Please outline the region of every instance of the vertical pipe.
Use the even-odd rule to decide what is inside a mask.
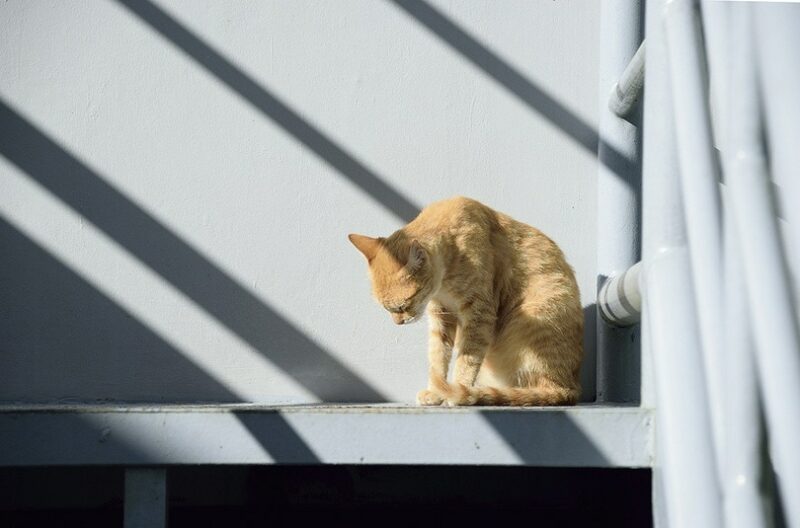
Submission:
[[[780,240],[766,168],[766,159],[763,151],[751,12],[748,3],[731,5],[732,50],[731,85],[729,120],[728,185],[735,225],[739,239],[756,346],[756,360],[769,430],[770,449],[788,526],[800,528],[800,452],[796,447],[800,434],[800,342]],[[771,137],[770,141],[791,141],[792,137]],[[782,50],[781,53],[796,53],[796,50]],[[775,95],[768,89],[766,97]]]
[[[781,189],[784,206],[782,212],[787,221],[785,243],[794,280],[795,303],[800,302],[800,206],[800,178],[797,173],[800,163],[800,84],[800,5],[771,3],[753,6],[756,26],[756,42],[767,129],[770,141],[768,146],[771,172],[776,185]]]
[[[166,470],[162,468],[127,468],[125,472],[124,511],[124,528],[165,528],[167,516],[166,481]]]
[[[729,73],[730,64],[729,43],[729,7],[728,3],[715,0],[702,0],[701,5],[704,39],[708,59],[710,103],[713,131],[713,137],[718,148],[723,149],[726,144],[727,125],[726,120]]]
[[[646,339],[651,348],[657,403],[658,452],[665,455],[657,462],[657,471],[662,475],[669,520],[674,526],[699,526],[714,528],[722,526],[721,505],[707,404],[693,289],[681,201],[672,114],[667,52],[663,24],[664,0],[651,0],[647,5],[646,33],[647,37],[644,122],[643,197],[643,240],[644,268],[642,273]]]
[[[724,339],[725,361],[721,364],[726,387],[736,388],[727,392],[724,401],[724,468],[721,472],[726,526],[733,528],[763,528],[767,527],[766,504],[760,485],[762,474],[761,420],[756,371],[747,295],[737,238],[730,210],[731,199],[726,196],[724,203],[723,230],[724,285],[723,289],[725,326]],[[728,122],[729,72],[734,58],[730,52],[729,7],[728,3],[705,0],[702,4],[703,25],[708,56],[714,136],[724,161],[729,148],[727,137]]]
[[[723,476],[724,506],[726,525],[730,528],[765,528],[767,524],[763,498],[760,493],[761,467],[761,426],[756,369],[744,279],[738,244],[731,222],[727,222],[725,229],[725,308],[726,330],[725,339],[726,361],[724,367],[726,385],[736,389],[729,392],[725,401],[725,421],[727,436]]]
[[[697,310],[717,463],[722,469],[723,437],[724,391],[722,347],[723,326],[722,297],[722,246],[718,167],[712,139],[711,119],[707,101],[704,47],[694,0],[668,0],[665,16],[673,103],[682,192]]]
[[[623,272],[639,260],[639,177],[638,172],[640,144],[637,126],[615,115],[609,108],[609,94],[638,48],[642,35],[640,2],[632,0],[603,0],[601,15],[601,31],[599,97],[600,115],[598,155],[600,159],[598,174],[597,271],[599,279]],[[596,388],[598,401],[639,401],[640,367],[632,337],[638,329],[633,328],[623,329],[609,327],[598,314],[597,321],[597,374]],[[631,162],[622,167],[608,162],[616,158],[610,154],[612,148]],[[598,279],[598,292],[602,284]]]

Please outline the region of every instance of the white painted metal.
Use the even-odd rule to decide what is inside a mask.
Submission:
[[[645,42],[643,41],[612,89],[608,102],[609,108],[613,113],[619,117],[624,118],[630,115],[639,99],[643,90],[644,80],[645,56]]]
[[[248,405],[172,406],[140,406],[0,407],[0,466],[91,465],[256,464],[423,464],[510,465],[567,467],[650,467],[652,463],[652,411],[635,407],[582,406],[563,408],[422,408],[414,406],[306,406],[268,407]]]
[[[786,219],[784,242],[793,274],[796,307],[800,296],[800,206],[800,179],[797,174],[800,163],[800,92],[800,14],[800,5],[784,3],[772,3],[751,7],[755,16],[757,53],[767,130],[770,140],[768,145],[770,162],[770,169],[774,182],[780,190],[781,215]]]
[[[730,51],[728,47],[729,31],[729,6],[727,2],[721,2],[714,0],[702,0],[700,5],[701,9],[704,40],[708,59],[709,83],[709,90],[711,94],[709,101],[712,120],[713,136],[716,146],[720,149],[724,148],[727,127],[725,121],[726,116],[725,112],[728,110],[727,99],[728,91]]]
[[[608,106],[608,93],[632,58],[641,42],[641,6],[639,1],[623,0],[603,0],[601,14],[600,81],[600,115],[598,157],[602,160],[614,160],[613,151],[621,154],[629,163],[599,163],[597,184],[598,202],[597,223],[597,238],[602,242],[597,244],[597,275],[608,277],[623,272],[639,260],[639,173],[640,140],[636,126],[612,113]],[[638,394],[627,394],[621,378],[630,376],[623,369],[634,349],[631,340],[632,330],[610,328],[599,316],[597,322],[597,401],[613,401],[623,399],[638,399]]]
[[[641,261],[624,272],[609,279],[603,284],[598,295],[598,307],[603,318],[608,324],[623,327],[634,325],[640,321],[641,311],[640,275]]]
[[[726,526],[733,528],[766,528],[764,501],[760,489],[760,482],[762,478],[761,423],[756,369],[746,289],[738,244],[732,223],[727,221],[725,228],[725,295],[724,302],[725,324],[725,361],[723,365],[726,386],[735,389],[727,391],[724,406],[725,447],[722,480]]]
[[[753,355],[752,332],[739,246],[730,212],[730,198],[724,201],[724,274],[723,309],[725,316],[724,346],[726,359],[721,364],[726,388],[735,387],[735,390],[727,390],[724,398],[723,435],[721,449],[724,465],[720,470],[726,526],[736,528],[765,528],[767,524],[765,498],[759,485],[763,478],[761,441],[762,433],[756,367]],[[733,59],[729,46],[729,4],[722,2],[703,1],[702,5],[703,29],[708,59],[710,99],[715,141],[721,152],[723,165],[728,148],[727,135],[728,121],[736,117],[727,115],[730,86],[729,72]]]
[[[665,17],[674,115],[682,193],[699,325],[717,463],[721,470],[723,459],[723,428],[722,424],[726,394],[723,376],[722,340],[723,336],[721,211],[719,193],[719,176],[712,138],[711,120],[707,100],[704,48],[695,0],[669,0]]]
[[[697,352],[700,348],[688,251],[682,211],[672,113],[666,110],[672,107],[665,33],[663,25],[665,2],[658,0],[647,3],[646,95],[644,112],[643,225],[644,268],[642,278],[648,342],[651,346],[657,398],[659,451],[665,458],[656,462],[663,477],[669,520],[673,526],[722,527],[721,499],[718,484],[701,357]]]
[[[695,311],[690,302],[691,287],[687,285],[690,269],[688,252],[685,247],[666,248],[645,263],[644,278],[651,321],[651,336],[655,344],[653,349],[657,399],[659,439],[665,443],[664,460],[659,461],[663,471],[670,519],[674,519],[675,526],[699,526],[722,527],[721,502],[713,450],[711,426],[706,404],[706,393],[703,379]]]
[[[737,88],[730,93],[730,143],[727,179],[734,220],[740,242],[756,346],[756,355],[769,432],[771,454],[781,493],[783,507],[789,527],[800,527],[800,452],[796,447],[800,435],[800,345],[787,274],[782,257],[782,251],[775,212],[773,208],[762,143],[753,33],[750,5],[743,3],[731,7],[732,46],[731,85]],[[790,141],[792,137],[777,137],[770,141]],[[771,97],[769,89],[763,96]]]
[[[166,470],[162,468],[127,468],[125,472],[124,507],[124,528],[165,528],[167,524],[167,479]]]

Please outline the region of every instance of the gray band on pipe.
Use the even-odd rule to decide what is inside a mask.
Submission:
[[[598,305],[601,316],[610,325],[621,327],[631,326],[639,322],[641,310],[641,298],[639,288],[639,276],[640,264],[639,262],[621,274],[607,279],[598,293]]]

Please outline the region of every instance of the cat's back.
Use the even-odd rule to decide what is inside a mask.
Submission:
[[[449,233],[456,235],[461,232],[471,232],[495,229],[499,226],[498,219],[499,213],[489,207],[474,199],[462,196],[456,196],[450,198],[431,203],[421,211],[419,215],[406,227],[408,231],[420,233],[424,232]]]
[[[457,196],[432,203],[424,209],[410,227],[416,224],[423,229],[434,229],[440,232],[449,231],[454,234],[478,232],[500,235],[519,250],[525,250],[527,246],[555,246],[554,242],[536,228],[515,219],[506,214],[493,209],[477,200],[463,196]]]
[[[563,263],[564,257],[557,244],[537,228],[517,220],[474,199],[462,195],[431,203],[405,228],[406,234],[419,235],[423,238],[446,236],[463,250],[485,252],[488,248],[483,244],[488,244],[499,256],[512,260],[522,259],[535,267],[550,266]],[[476,246],[477,239],[484,242]]]

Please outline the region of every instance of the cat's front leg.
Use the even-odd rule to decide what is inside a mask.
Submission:
[[[475,396],[470,393],[469,388],[474,385],[484,358],[493,341],[494,336],[495,318],[494,312],[487,307],[478,306],[465,316],[456,337],[455,346],[459,353],[455,362],[454,380],[457,390],[452,392],[448,397],[446,403],[450,405],[472,405],[476,403]]]
[[[431,302],[428,309],[429,323],[430,321],[428,350],[429,368],[429,377],[428,388],[421,391],[417,394],[417,403],[421,405],[440,405],[445,400],[433,390],[437,384],[446,383],[447,375],[455,338],[457,323],[456,317],[452,314],[447,312],[442,306],[437,303]]]

